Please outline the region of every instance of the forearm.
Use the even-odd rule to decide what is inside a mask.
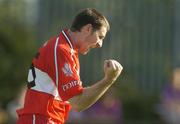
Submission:
[[[123,68],[117,61],[113,60],[106,60],[104,64],[104,70],[105,74],[104,78],[93,85],[89,87],[84,88],[84,89],[83,93],[77,96],[72,97],[74,98],[69,99],[69,101],[74,109],[81,111],[87,108],[93,104],[105,93],[118,77],[120,74]]]
[[[108,80],[104,78],[104,79],[101,80],[93,85],[89,87],[85,87],[83,93],[80,95],[73,98],[69,101],[71,102],[73,107],[78,111],[82,111],[89,107],[97,101],[109,88],[113,83],[115,81],[109,80]]]

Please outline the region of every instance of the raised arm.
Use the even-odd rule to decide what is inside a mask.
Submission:
[[[87,87],[84,88],[83,93],[77,96],[75,96],[68,100],[74,109],[78,111],[82,111],[86,109],[96,102],[110,87],[116,80],[119,76],[120,75],[123,68],[120,63],[119,63],[115,60],[105,60],[104,63],[104,71],[105,75],[103,79],[95,83],[94,85]]]

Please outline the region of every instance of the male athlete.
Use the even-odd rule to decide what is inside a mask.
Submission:
[[[122,70],[122,66],[117,61],[109,59],[104,61],[104,78],[93,85],[88,87],[83,87],[79,74],[80,67],[79,62],[78,53],[85,55],[92,48],[102,47],[103,41],[110,27],[108,22],[104,16],[94,9],[87,8],[79,13],[75,18],[70,28],[62,30],[58,36],[52,38],[41,47],[32,62],[31,66],[29,70],[28,79],[28,87],[25,98],[25,102],[23,108],[18,110],[17,111],[19,118],[16,124],[64,124],[67,118],[69,112],[71,108],[72,108],[78,111],[81,111],[86,109],[96,102],[108,89],[115,81],[118,77]]]

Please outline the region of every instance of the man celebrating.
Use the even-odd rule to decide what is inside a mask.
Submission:
[[[64,124],[67,118],[69,112],[71,108],[72,108],[78,111],[81,111],[86,109],[96,102],[108,89],[115,81],[118,77],[123,69],[120,63],[114,60],[109,59],[104,61],[104,78],[93,85],[88,87],[83,87],[79,74],[80,67],[79,63],[78,52],[84,55],[88,53],[89,50],[93,48],[102,47],[103,41],[105,37],[107,32],[110,28],[109,24],[106,18],[100,13],[94,9],[88,8],[78,13],[73,22],[70,29],[66,29],[62,30],[58,36],[52,38],[41,47],[32,62],[32,64],[29,70],[28,79],[28,88],[26,93],[24,105],[22,109],[17,110],[19,117],[17,124]]]

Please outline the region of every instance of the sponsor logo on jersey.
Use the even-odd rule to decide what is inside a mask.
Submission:
[[[82,85],[81,81],[73,80],[75,81],[71,81],[64,85],[62,85],[63,91],[65,91],[79,85]]]
[[[69,64],[67,63],[65,63],[63,68],[62,69],[63,73],[67,76],[72,76],[72,71]]]

